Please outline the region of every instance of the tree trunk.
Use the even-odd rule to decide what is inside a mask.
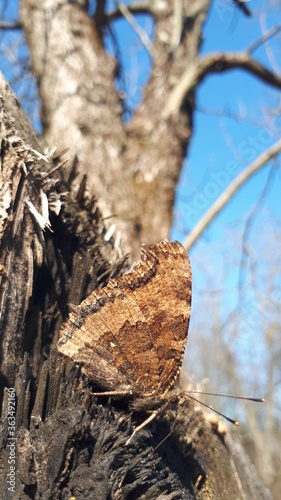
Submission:
[[[99,34],[108,26],[110,16],[96,14],[95,23],[87,14],[88,1],[71,2],[21,0],[21,20],[30,52],[34,74],[37,79],[41,105],[41,115],[44,137],[49,145],[56,145],[61,151],[68,147],[70,162],[76,154],[80,163],[80,176],[87,174],[90,191],[97,196],[104,216],[110,216],[112,221],[121,230],[125,248],[130,250],[134,259],[138,257],[140,244],[158,241],[168,237],[170,231],[175,190],[191,133],[194,95],[192,90],[176,114],[163,114],[170,93],[187,66],[192,67],[197,57],[201,39],[201,30],[209,5],[209,0],[202,0],[195,6],[193,1],[184,0],[178,20],[175,16],[173,2],[150,2],[145,10],[155,18],[156,30],[152,53],[153,68],[150,80],[145,90],[142,103],[130,124],[126,126],[122,120],[121,99],[113,83],[118,69],[117,64],[106,52]],[[122,15],[117,10],[112,18]]]
[[[78,303],[94,289],[105,284],[110,277],[125,271],[125,259],[120,257],[119,248],[108,242],[100,213],[93,198],[89,198],[84,181],[75,189],[76,163],[65,166],[60,157],[46,157],[42,140],[37,136],[15,97],[1,75],[0,85],[1,99],[0,270],[1,318],[1,435],[0,482],[4,498],[59,499],[79,498],[164,499],[205,498],[228,499],[248,498],[263,499],[271,497],[256,478],[255,472],[246,464],[242,475],[236,467],[237,454],[242,458],[244,452],[226,441],[217,421],[211,424],[201,411],[195,410],[192,403],[170,409],[151,427],[145,428],[137,434],[129,446],[124,445],[132,431],[145,417],[130,410],[127,405],[95,398],[91,395],[89,382],[70,361],[66,362],[57,353],[55,346],[61,323],[67,317],[70,303]],[[16,400],[16,412],[12,405]],[[158,446],[165,437],[165,442]]]

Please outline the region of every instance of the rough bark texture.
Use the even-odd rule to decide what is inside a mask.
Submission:
[[[264,499],[270,497],[245,461],[242,475],[234,464],[244,453],[226,442],[217,425],[211,425],[200,410],[195,411],[192,404],[172,409],[151,427],[142,429],[127,448],[125,443],[136,424],[146,417],[132,412],[126,404],[93,399],[87,379],[81,376],[78,368],[60,358],[55,349],[58,330],[68,311],[68,304],[80,302],[91,290],[106,282],[110,276],[118,273],[125,266],[116,248],[104,238],[105,230],[95,201],[87,196],[83,184],[74,191],[75,166],[67,167],[60,164],[60,158],[44,158],[44,146],[34,132],[15,97],[1,76],[0,86],[1,102],[1,169],[0,226],[1,358],[0,484],[3,498],[38,499],[69,499],[72,495],[76,498],[121,499],[232,499],[247,498]],[[15,493],[9,493],[7,486],[9,462],[8,387],[14,387],[16,392],[16,482]],[[52,232],[48,229],[49,224],[42,192],[48,197]],[[155,449],[171,429],[172,433],[160,447]],[[58,198],[63,203],[59,208]]]
[[[38,343],[35,348],[41,349],[50,342],[50,330],[55,335],[62,318],[66,317],[68,303],[79,303],[85,295],[98,286],[100,278],[104,282],[110,271],[109,259],[114,259],[111,243],[100,243],[106,233],[95,201],[85,195],[85,187],[82,182],[79,190],[74,193],[72,186],[75,176],[75,164],[70,168],[57,169],[61,158],[49,158],[44,155],[44,147],[22,111],[18,102],[1,75],[1,119],[2,149],[0,229],[1,243],[0,254],[1,276],[1,319],[0,327],[2,338],[1,373],[12,384],[15,374],[15,364],[22,356],[24,349],[32,350],[34,338]],[[53,234],[48,228],[48,219],[44,234],[40,225],[40,217],[44,210],[44,196],[48,196]],[[60,214],[56,215],[58,203],[62,203]],[[27,320],[28,339],[24,334]],[[101,256],[101,248],[106,254]]]
[[[155,242],[168,237],[171,223],[175,189],[192,129],[193,91],[189,95],[181,109],[172,116],[162,114],[169,94],[187,67],[192,66],[197,57],[201,39],[201,30],[209,5],[209,0],[194,1],[184,0],[179,19],[175,18],[173,2],[151,1],[150,11],[156,22],[155,40],[152,54],[153,60],[153,71],[143,97],[143,101],[132,122],[126,127],[122,121],[121,100],[114,86],[114,77],[118,68],[115,61],[106,53],[99,34],[106,26],[108,19],[101,13],[95,17],[96,24],[87,14],[88,1],[84,0],[72,2],[21,0],[21,19],[29,48],[34,72],[37,79],[42,106],[42,120],[44,136],[48,144],[56,145],[61,149],[70,148],[70,157],[77,155],[81,163],[80,174],[87,174],[90,189],[100,200],[104,216],[114,216],[112,220],[121,230],[125,248],[129,248],[134,258],[139,256],[140,243]]]

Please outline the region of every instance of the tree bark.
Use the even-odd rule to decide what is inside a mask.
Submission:
[[[191,402],[169,410],[151,428],[145,428],[136,435],[130,446],[124,446],[132,431],[145,417],[134,412],[124,403],[93,398],[90,392],[90,383],[71,362],[60,358],[55,347],[60,325],[67,316],[70,303],[78,303],[95,288],[105,284],[110,277],[125,270],[125,259],[120,257],[120,249],[107,240],[102,218],[94,199],[88,196],[85,183],[81,182],[78,191],[75,186],[76,164],[64,165],[60,157],[47,157],[43,141],[37,136],[14,95],[2,77],[0,81],[1,105],[1,167],[0,228],[1,358],[1,371],[0,482],[4,498],[39,499],[99,498],[178,499],[208,498],[225,499],[251,498],[260,499],[271,498],[266,489],[256,480],[255,472],[240,475],[235,463],[236,459],[232,444],[228,445],[217,421],[211,424],[202,411],[195,410]],[[15,492],[8,490],[9,461],[11,457],[10,432],[15,426],[16,450]],[[11,389],[15,389],[16,399],[15,424],[8,418],[15,415],[11,409]],[[250,497],[248,485],[249,476],[252,488]],[[166,436],[166,441],[156,448]],[[50,213],[46,208],[47,198]]]
[[[196,7],[190,0],[184,0],[180,20],[176,21],[172,2],[147,2],[156,23],[156,29],[153,50],[153,68],[150,80],[145,90],[142,103],[130,124],[126,126],[122,120],[121,100],[114,86],[114,78],[118,70],[117,63],[106,52],[99,34],[106,28],[110,18],[103,15],[96,16],[95,23],[87,14],[88,1],[84,0],[61,3],[57,0],[37,2],[33,0],[21,0],[21,20],[30,52],[34,73],[37,79],[40,98],[43,134],[48,144],[57,145],[59,149],[69,148],[69,158],[78,157],[80,162],[80,176],[87,174],[90,191],[98,197],[104,216],[114,216],[112,220],[121,230],[125,248],[131,250],[134,259],[139,255],[140,244],[158,241],[168,237],[171,223],[175,189],[179,176],[192,128],[192,116],[194,104],[194,94],[192,90],[177,115],[164,118],[161,112],[164,108],[171,90],[187,66],[192,65],[196,59],[201,40],[201,30],[209,5],[209,0],[201,0]],[[185,18],[186,28],[181,24]]]

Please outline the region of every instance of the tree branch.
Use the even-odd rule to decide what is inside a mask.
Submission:
[[[254,174],[278,154],[281,150],[281,139],[264,152],[242,172],[234,179],[206,213],[185,239],[184,246],[188,251],[191,248],[206,228],[236,193],[241,186]]]
[[[0,22],[0,30],[13,30],[13,29],[17,30],[22,29],[22,27],[21,23],[17,22],[12,23],[1,21]]]
[[[269,40],[271,38],[276,34],[281,31],[281,26],[279,23],[279,25],[267,31],[261,38],[257,40],[252,44],[249,47],[247,51],[249,52],[247,53],[251,53],[255,50],[262,44]]]
[[[149,14],[154,15],[161,10],[161,2],[153,2],[150,0],[144,1],[146,0],[142,1],[141,1],[126,5],[126,7],[131,14]],[[106,15],[108,22],[121,18],[123,15],[122,9],[120,8],[120,4],[119,4],[116,9],[113,10]]]
[[[95,25],[100,38],[102,41],[103,29],[104,25],[106,21],[105,9],[106,5],[105,6],[106,2],[105,0],[99,0],[101,1],[97,2],[96,9],[93,17],[94,19]]]
[[[218,73],[237,68],[243,69],[256,76],[266,83],[280,89],[281,87],[281,76],[274,73],[269,70],[257,61],[251,58],[249,51],[245,51],[240,53],[235,53],[223,54],[217,53],[198,58],[192,66],[188,67],[177,84],[171,92],[162,116],[165,118],[178,113],[187,95],[199,85],[204,79],[208,75],[212,73]]]
[[[183,4],[182,0],[174,0],[174,14],[173,33],[171,47],[171,52],[173,53],[179,45],[180,43],[183,27]]]
[[[247,16],[250,17],[252,15],[251,12],[245,4],[246,3],[245,0],[234,0],[234,2],[239,9]]]
[[[139,37],[142,43],[147,50],[150,54],[152,56],[153,45],[150,40],[146,32],[142,28],[136,21],[134,17],[126,5],[121,2],[118,2],[118,5],[119,9],[124,17],[128,22]]]

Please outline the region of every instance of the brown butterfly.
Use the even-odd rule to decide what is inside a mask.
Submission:
[[[180,372],[186,345],[191,307],[191,270],[188,256],[183,246],[176,241],[172,243],[166,240],[156,244],[142,246],[141,261],[125,276],[112,279],[105,288],[95,291],[88,297],[71,313],[67,322],[62,325],[57,346],[59,351],[81,365],[82,370],[99,390],[109,393],[146,397],[156,394],[158,398],[163,396],[174,383]]]

